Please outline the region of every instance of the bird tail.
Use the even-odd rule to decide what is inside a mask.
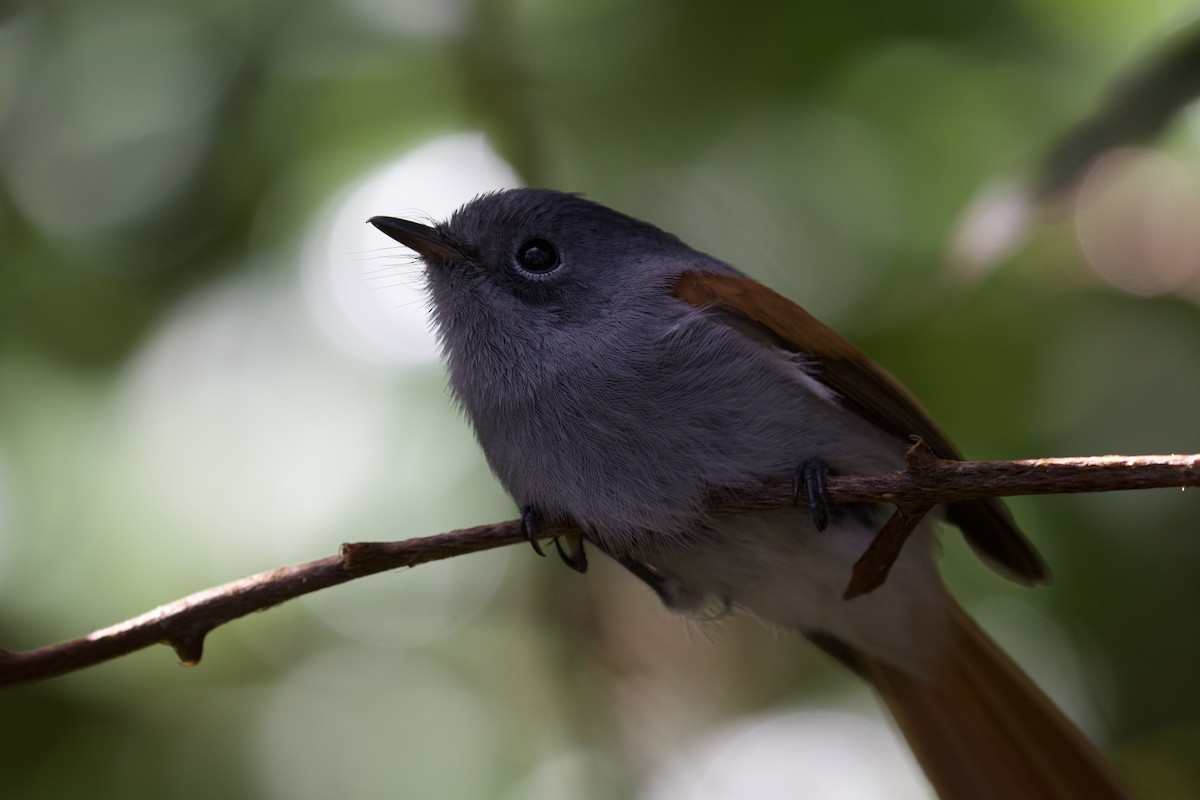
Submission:
[[[1065,716],[956,604],[950,617],[953,627],[940,680],[928,682],[859,653],[835,652],[873,683],[892,714],[942,800],[1041,800],[1130,798],[1128,792],[1095,749]]]

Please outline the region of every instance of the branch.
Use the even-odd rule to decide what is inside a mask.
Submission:
[[[264,572],[184,597],[134,618],[71,641],[23,653],[0,650],[0,687],[51,677],[98,664],[159,643],[170,645],[184,664],[193,665],[200,661],[205,636],[217,626],[315,591],[376,573],[524,542],[520,521],[512,520],[426,537],[386,543],[355,543],[343,545],[338,555]],[[1200,486],[1200,455],[1105,457],[1016,461],[968,462],[938,459],[919,441],[909,452],[908,469],[877,476],[830,476],[827,481],[829,501],[834,504],[871,502],[895,504],[899,509],[857,565],[846,596],[860,595],[882,584],[906,537],[930,508],[948,502],[996,496],[1093,492],[1152,488]],[[746,490],[715,492],[708,505],[710,513],[737,513],[792,505],[792,482],[778,479]],[[538,532],[546,538],[581,531],[573,526],[542,526]]]

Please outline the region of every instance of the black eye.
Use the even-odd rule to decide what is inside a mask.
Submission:
[[[556,268],[560,262],[559,254],[552,244],[542,239],[532,239],[521,245],[517,252],[517,263],[525,270],[532,273],[546,273]]]

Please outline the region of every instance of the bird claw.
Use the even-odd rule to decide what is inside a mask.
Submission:
[[[828,465],[823,459],[815,457],[807,460],[797,468],[793,476],[793,484],[792,501],[794,506],[798,505],[801,485],[804,487],[809,507],[817,530],[824,531],[829,525],[829,508],[830,504],[826,479],[829,470]]]
[[[521,508],[520,517],[522,530],[525,537],[532,547],[535,553],[544,558],[546,555],[539,543],[536,531],[536,512],[532,506],[525,506]]]
[[[567,538],[576,539],[576,545],[568,552],[562,545],[559,537],[554,538],[555,547],[563,563],[580,574],[586,573],[588,566],[583,537],[572,536]]]

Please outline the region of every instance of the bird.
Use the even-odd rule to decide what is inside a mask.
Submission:
[[[876,688],[939,796],[948,800],[1119,798],[1129,794],[1098,751],[953,599],[936,569],[935,538],[938,521],[956,526],[987,565],[1029,587],[1048,582],[1049,569],[1000,499],[990,498],[949,503],[916,529],[881,588],[848,601],[843,593],[852,568],[887,518],[879,505],[829,505],[824,476],[876,474],[903,468],[909,437],[918,434],[940,458],[963,458],[914,397],[887,371],[796,303],[664,230],[575,194],[548,189],[510,189],[477,196],[437,225],[380,215],[368,222],[422,259],[431,314],[452,395],[469,420],[490,467],[517,504],[528,539],[540,554],[539,530],[548,524],[575,523],[583,536],[555,544],[567,565],[584,572],[589,546],[615,559],[650,587],[667,607],[688,617],[733,608],[805,637]],[[806,488],[810,507],[723,514],[709,512],[706,497],[791,475]]]

